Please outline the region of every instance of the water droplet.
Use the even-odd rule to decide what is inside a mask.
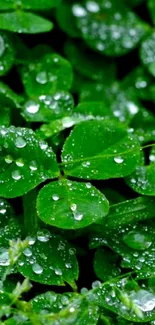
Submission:
[[[46,142],[42,141],[39,142],[40,147],[42,150],[46,150],[48,146],[48,144]]]
[[[10,264],[9,254],[7,249],[3,248],[1,248],[0,251],[0,266],[9,266]]]
[[[46,230],[41,230],[37,232],[37,239],[41,242],[45,242],[49,241],[50,237],[51,236],[49,231],[45,229]]]
[[[15,141],[15,144],[17,148],[24,148],[26,145],[26,141],[21,137],[17,137]]]
[[[77,205],[73,203],[73,205],[72,203],[70,207],[72,211],[76,211],[77,207]]]
[[[43,273],[43,269],[39,264],[35,263],[34,265],[33,263],[32,269],[34,273],[38,274],[42,274]]]
[[[57,194],[53,194],[55,195],[52,195],[52,199],[55,201],[58,201],[60,199],[58,195]]]
[[[33,101],[30,101],[26,103],[25,107],[27,112],[33,114],[37,113],[39,109],[39,104],[38,104]]]
[[[72,10],[73,14],[77,17],[83,17],[87,15],[87,11],[80,5],[78,4],[74,4],[72,8]]]
[[[93,1],[88,1],[87,3],[86,1],[86,6],[88,11],[96,13],[97,12],[100,10],[99,4],[97,2]]]
[[[10,164],[14,161],[13,160],[12,156],[8,155],[5,157],[5,162],[8,164]]]
[[[89,188],[93,187],[92,186],[91,183],[86,183],[86,187]]]
[[[149,158],[151,162],[155,162],[155,155],[151,154],[150,154]]]
[[[56,269],[55,272],[55,274],[61,276],[62,275],[62,271],[60,269]]]
[[[5,209],[0,209],[0,213],[3,214],[5,214],[7,210]]]
[[[72,267],[71,263],[66,263],[65,265],[67,269],[71,269]]]
[[[136,105],[132,102],[128,102],[127,104],[129,111],[132,115],[136,115],[134,114],[138,113],[139,109],[137,105]]]
[[[17,159],[15,163],[16,163],[17,166],[22,167],[24,166],[24,162],[22,158],[18,158],[20,159]]]
[[[84,162],[82,164],[83,167],[89,167],[90,166],[90,162],[88,161]]]
[[[142,289],[137,292],[133,292],[130,297],[138,306],[142,311],[147,312],[152,311],[155,307],[155,295],[152,294],[152,293]]]
[[[148,234],[143,232],[130,231],[129,233],[124,235],[123,240],[128,247],[138,250],[145,250],[145,249],[150,247],[152,243]]]
[[[43,72],[39,72],[36,77],[36,81],[41,84],[46,84],[48,80],[47,78],[47,74],[46,71],[41,71]]]
[[[101,287],[102,285],[100,281],[97,280],[92,283],[92,287],[93,289]]]
[[[32,251],[28,248],[26,248],[23,252],[24,255],[28,257],[32,255]]]
[[[82,287],[84,288],[81,288],[80,292],[82,293],[80,294],[87,294],[88,293],[88,289],[86,287]]]
[[[83,214],[79,212],[75,212],[74,215],[74,219],[78,221],[81,221],[83,217]]]
[[[114,158],[114,161],[119,164],[120,164],[125,160],[120,156],[118,156]]]
[[[33,245],[35,242],[36,241],[35,238],[33,238],[29,236],[28,235],[27,239],[29,243],[29,245]]]
[[[74,248],[70,248],[69,251],[70,256],[71,255],[75,255],[76,251],[76,249]]]
[[[73,307],[72,306],[69,310],[70,314],[71,313],[75,312],[75,308]]]
[[[36,161],[32,160],[34,161],[31,161],[29,167],[32,171],[36,171],[38,167],[37,168],[37,164]]]
[[[15,170],[13,171],[12,172],[12,178],[15,180],[17,180],[21,179],[22,176],[20,172],[21,171]]]

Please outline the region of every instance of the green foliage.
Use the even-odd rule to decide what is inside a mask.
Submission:
[[[155,97],[155,0],[85,0],[81,1],[69,0],[0,0],[0,195],[0,325],[116,325],[155,325],[155,116],[154,111]]]

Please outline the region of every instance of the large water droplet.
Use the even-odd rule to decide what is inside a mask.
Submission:
[[[29,166],[29,167],[32,171],[36,171],[38,167],[36,161],[33,160],[33,162],[32,160]]]
[[[13,159],[11,155],[7,155],[4,159],[6,160],[4,161],[8,164],[11,164],[13,160]]]
[[[24,138],[20,137],[17,137],[15,141],[15,144],[17,148],[24,148],[26,145],[26,140],[25,142]]]
[[[41,242],[45,242],[49,241],[50,237],[51,236],[49,231],[45,229],[46,230],[41,230],[37,232],[37,239]]]
[[[52,195],[52,199],[55,201],[58,201],[59,200],[59,196],[57,194],[53,194],[55,195]]]
[[[114,157],[114,161],[119,164],[123,163],[124,159],[120,156],[116,156],[118,157]]]
[[[76,211],[77,207],[77,205],[73,203],[73,205],[72,203],[70,207],[72,211]]]
[[[39,109],[39,104],[38,104],[33,101],[30,101],[26,103],[25,107],[27,112],[33,114],[37,113]]]
[[[41,84],[46,84],[48,80],[47,78],[47,74],[46,71],[41,71],[43,72],[39,72],[36,77],[36,81]]]
[[[55,272],[55,274],[61,276],[62,275],[62,271],[60,269],[56,269]]]
[[[142,311],[147,312],[152,311],[155,307],[155,295],[152,294],[152,293],[142,289],[137,292],[132,293],[130,297],[138,306]]]
[[[35,263],[32,267],[33,272],[37,274],[42,274],[43,273],[43,269],[39,264]]]
[[[20,172],[21,171],[15,170],[13,171],[12,172],[12,178],[15,180],[17,180],[21,179],[22,176]]]
[[[24,162],[22,158],[18,158],[20,159],[17,159],[15,163],[16,163],[17,166],[22,167],[24,166]]]
[[[7,249],[3,248],[1,248],[0,251],[0,266],[9,266],[10,265],[9,254]]]
[[[71,269],[72,267],[71,263],[66,263],[65,265],[67,269]]]
[[[78,221],[81,221],[83,218],[83,214],[79,212],[75,212],[74,215],[74,219]]]
[[[123,240],[128,247],[138,250],[144,250],[151,246],[152,242],[148,234],[140,232],[132,231],[127,234],[124,235]]]
[[[23,252],[24,255],[28,257],[32,255],[32,251],[28,248],[26,248]]]

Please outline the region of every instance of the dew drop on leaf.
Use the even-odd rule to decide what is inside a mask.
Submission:
[[[32,251],[28,248],[26,248],[23,252],[24,255],[27,256],[31,256],[32,255]]]
[[[19,170],[16,170],[12,171],[12,177],[14,180],[18,180],[21,179],[22,176]]]
[[[56,269],[55,272],[55,274],[61,276],[62,275],[62,271],[60,269]]]
[[[152,242],[147,234],[148,233],[142,233],[134,231],[132,231],[125,235],[124,234],[123,240],[127,246],[128,246],[134,249],[141,250],[145,250],[145,249],[150,247],[152,243]]]
[[[52,194],[52,198],[54,201],[58,201],[60,199],[58,195],[54,194],[53,196]]]
[[[38,274],[42,274],[43,273],[43,269],[39,264],[35,263],[34,265],[33,263],[32,269],[34,273]]]
[[[13,159],[11,155],[7,155],[5,158],[5,162],[8,164],[11,164],[13,161]]]
[[[50,237],[50,232],[49,231],[45,229],[46,230],[41,230],[37,232],[37,239],[41,242],[45,242],[49,241]]]
[[[17,148],[24,148],[26,145],[26,140],[25,142],[24,138],[20,137],[17,137],[15,141],[15,144]]]
[[[114,161],[119,164],[123,163],[124,159],[120,156],[116,157],[114,157]]]
[[[3,248],[1,248],[0,251],[0,266],[9,266],[10,264],[9,254],[7,249]]]
[[[37,113],[39,109],[39,104],[38,104],[33,101],[28,101],[25,106],[27,112],[33,114]]]

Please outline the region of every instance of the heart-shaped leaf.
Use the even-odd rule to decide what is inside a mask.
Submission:
[[[104,179],[122,177],[131,173],[137,167],[140,157],[140,150],[138,141],[134,135],[128,132],[124,126],[114,121],[100,121],[95,120],[91,121],[87,121],[80,124],[75,127],[66,141],[63,148],[62,155],[62,160],[64,167],[65,173],[71,176],[88,179]]]
[[[108,211],[109,206],[105,196],[89,183],[81,183],[75,182],[68,180],[64,179],[57,182],[53,182],[45,186],[40,192],[37,199],[37,208],[39,216],[41,220],[48,224],[61,228],[68,229],[73,229],[82,228],[91,224],[100,218],[104,218]]]

